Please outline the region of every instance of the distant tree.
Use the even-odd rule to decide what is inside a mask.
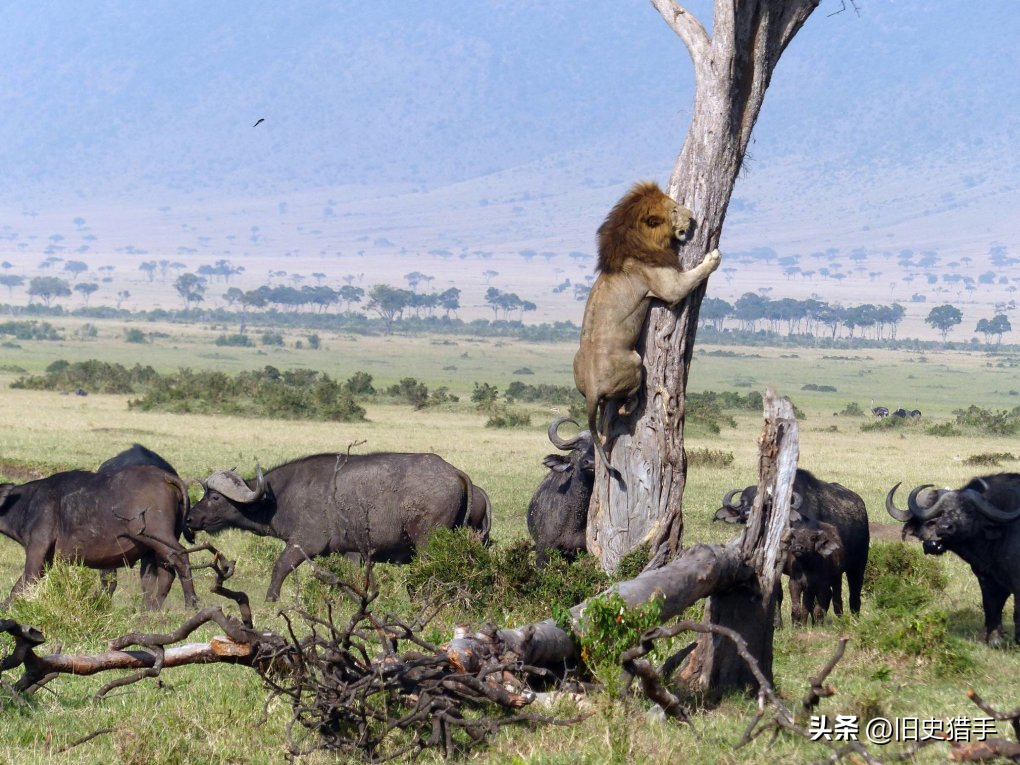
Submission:
[[[725,319],[733,315],[733,306],[725,300],[717,298],[705,298],[702,303],[698,318],[704,323],[713,326],[718,332],[722,330]]]
[[[8,289],[10,299],[13,295],[13,288],[18,287],[23,285],[25,280],[23,276],[11,274],[0,275],[0,285],[6,286]]]
[[[99,285],[96,283],[80,283],[73,287],[74,291],[79,292],[83,297],[85,306],[87,306],[91,295],[99,289]]]
[[[326,278],[326,274],[321,272],[316,272],[311,275],[316,281],[316,283],[321,285],[322,281]]]
[[[157,270],[157,265],[156,261],[146,261],[139,264],[139,270],[145,272],[150,282],[154,281],[155,274]]]
[[[364,288],[352,286],[349,282],[340,288],[338,292],[339,300],[343,301],[345,308],[345,312],[350,313],[352,303],[360,303],[365,294]]]
[[[490,269],[483,272],[484,284],[488,285],[491,279],[499,275],[499,272]]]
[[[962,313],[958,308],[950,304],[943,304],[932,309],[924,321],[931,326],[939,331],[944,342],[950,330],[962,322]]]
[[[121,307],[123,302],[129,298],[130,298],[131,294],[128,290],[121,290],[117,292],[116,307],[119,310]]]
[[[63,271],[64,270],[72,274],[72,280],[74,281],[83,273],[89,270],[89,268],[87,264],[81,261],[70,260],[64,263]]]
[[[31,280],[28,290],[28,294],[32,297],[37,297],[41,299],[48,308],[53,299],[71,295],[71,291],[70,287],[66,281],[57,277],[36,277]]]
[[[392,324],[410,304],[413,293],[407,290],[392,287],[388,285],[377,284],[370,289],[368,308],[377,312],[384,321],[386,334],[392,334]]]
[[[240,289],[236,287],[230,287],[222,296],[227,305],[232,308],[234,304],[240,300],[243,296],[244,292]]]
[[[531,249],[521,249],[518,254],[527,262],[530,263],[538,254],[535,250]]]
[[[974,331],[984,334],[986,344],[990,344],[990,336],[994,335],[997,337],[996,350],[1001,346],[1002,335],[1012,329],[1011,324],[1007,316],[1003,312],[995,315],[992,319],[980,319]]]
[[[176,280],[174,284],[175,289],[185,302],[185,310],[189,310],[192,303],[197,303],[203,301],[206,288],[204,280],[195,274],[189,272],[180,275]]]
[[[439,305],[445,312],[445,316],[448,317],[452,311],[455,315],[460,306],[459,298],[462,290],[454,287],[451,287],[438,295]]]
[[[428,275],[417,271],[415,271],[404,275],[404,277],[412,291],[416,292],[417,288],[420,283],[429,279]]]

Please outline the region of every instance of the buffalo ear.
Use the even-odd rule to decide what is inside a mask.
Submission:
[[[827,558],[830,557],[840,549],[840,544],[830,538],[825,537],[822,542],[818,545],[816,549],[818,553]]]
[[[570,464],[569,458],[563,455],[555,454],[549,454],[543,460],[543,465],[555,472],[564,472],[569,468]]]
[[[743,522],[743,514],[739,509],[735,509],[724,506],[715,511],[714,520],[734,524]]]

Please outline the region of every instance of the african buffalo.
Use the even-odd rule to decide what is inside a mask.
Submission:
[[[136,466],[110,473],[94,473],[78,470],[65,472],[20,485],[0,483],[0,532],[22,545],[27,553],[24,572],[12,589],[11,599],[42,574],[44,566],[57,558],[79,562],[91,568],[107,569],[131,565],[140,560],[144,605],[152,610],[161,607],[170,589],[175,573],[179,575],[187,604],[194,608],[197,604],[188,557],[178,540],[189,505],[187,487],[179,478],[152,466]]]
[[[839,532],[832,524],[807,520],[797,512],[791,512],[791,522],[788,551],[784,571],[789,577],[792,618],[793,624],[803,624],[809,615],[814,623],[822,623],[831,601],[835,615],[842,615],[842,579],[845,566],[844,551]]]
[[[111,474],[129,467],[147,465],[158,468],[174,476],[179,477],[178,472],[160,455],[140,444],[135,444],[103,462],[96,470],[96,474]],[[118,582],[116,568],[101,569],[100,574],[101,583],[109,595],[113,595],[117,587]],[[195,543],[194,535],[184,527],[183,534],[188,543]]]
[[[968,563],[977,578],[981,592],[985,623],[982,639],[986,641],[1003,638],[1002,609],[1010,595],[1014,595],[1014,640],[1020,644],[1020,562],[1020,524],[1015,522],[1020,516],[1020,473],[1002,473],[973,479],[959,490],[932,489],[930,484],[916,487],[908,495],[908,510],[901,510],[895,505],[894,496],[899,483],[890,490],[886,499],[887,513],[904,524],[902,536],[909,534],[921,539],[925,554],[940,555],[949,550]]]
[[[339,552],[368,554],[373,560],[408,562],[417,546],[423,544],[435,529],[467,526],[478,530],[487,541],[493,513],[488,498],[464,473],[433,453],[384,453],[352,455],[330,453],[310,456],[278,466],[247,481],[231,470],[214,473],[203,484],[205,495],[188,513],[188,528],[216,533],[230,527],[285,540],[286,546],[275,563],[266,599],[277,601],[284,578],[307,558]]]
[[[528,530],[535,543],[538,567],[545,567],[549,550],[559,550],[569,559],[586,550],[586,530],[588,509],[593,490],[595,465],[593,441],[589,430],[582,431],[572,438],[564,439],[558,436],[558,428],[565,422],[575,423],[567,417],[559,417],[551,423],[548,430],[549,440],[559,449],[569,453],[547,455],[542,463],[550,469],[531,499],[527,513]]]
[[[805,469],[798,468],[794,480],[791,507],[811,523],[829,523],[837,529],[843,549],[844,566],[849,592],[849,608],[855,615],[860,612],[861,597],[870,539],[867,512],[863,499],[859,495],[837,483],[822,481]],[[723,499],[723,506],[716,511],[715,519],[733,523],[745,523],[757,492],[757,487],[753,485],[745,488],[728,492]],[[834,593],[833,603],[836,614],[842,610],[841,593]],[[739,503],[733,499],[738,493],[740,497]],[[836,608],[836,597],[840,600]]]

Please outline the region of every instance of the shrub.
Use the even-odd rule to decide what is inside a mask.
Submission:
[[[475,403],[478,411],[489,411],[493,406],[498,396],[498,389],[486,382],[481,383],[475,382],[473,388],[471,397],[471,401]]]
[[[1020,406],[1010,411],[1003,410],[993,411],[972,405],[966,409],[954,410],[957,424],[961,426],[972,428],[982,433],[993,435],[1014,435],[1020,431]]]
[[[822,385],[811,383],[809,383],[802,386],[801,390],[807,391],[828,392],[837,392],[836,388],[830,385]]]
[[[413,405],[415,409],[422,409],[428,405],[429,392],[426,385],[412,377],[407,377],[402,379],[399,383],[390,387],[387,391],[388,395],[404,400]]]
[[[1001,452],[999,453],[984,453],[972,455],[963,460],[964,464],[969,465],[987,466],[994,467],[1000,466],[1003,461],[1017,461],[1018,457],[1008,452]]]
[[[245,347],[252,347],[254,344],[250,338],[244,334],[234,334],[230,335],[221,335],[216,338],[214,342],[216,346]]]
[[[490,411],[490,415],[484,427],[500,428],[527,427],[531,425],[531,419],[528,413],[505,406],[498,405],[494,405]]]
[[[376,391],[372,385],[372,375],[362,371],[357,371],[345,382],[344,387],[353,395],[375,395]]]
[[[112,364],[95,360],[71,363],[59,359],[48,367],[45,375],[21,377],[11,384],[12,388],[39,390],[63,390],[81,388],[91,393],[126,394],[135,392],[139,388],[151,383],[159,377],[158,373],[150,366],[143,367],[137,364],[130,369],[118,364]]]
[[[318,350],[321,346],[321,340],[318,334],[311,334],[306,336],[309,348],[313,350]]]
[[[269,346],[282,347],[284,344],[284,339],[281,333],[268,331],[263,333],[262,334],[260,339],[262,346]],[[246,345],[251,345],[250,340]]]
[[[509,401],[520,401],[532,403],[538,403],[568,405],[576,401],[583,402],[583,398],[574,386],[561,386],[546,384],[533,385],[524,383],[520,381],[513,381],[508,386],[505,393],[505,398]]]
[[[734,454],[728,451],[716,450],[705,448],[698,448],[687,451],[688,466],[698,466],[720,468],[731,466],[734,461]]]
[[[474,615],[501,616],[505,611],[547,616],[551,603],[567,609],[609,586],[611,581],[601,570],[596,559],[583,554],[571,563],[555,552],[550,554],[547,565],[541,570],[536,567],[532,542],[525,538],[504,546],[485,546],[476,533],[469,529],[437,529],[423,548],[418,549],[412,563],[406,567],[406,587],[413,600],[455,599],[455,605]]]
[[[956,428],[952,423],[946,422],[931,425],[925,428],[925,433],[932,436],[941,437],[955,437],[961,435],[961,431]]]
[[[854,402],[849,402],[839,413],[840,416],[860,417],[864,416],[864,412],[858,403]]]
[[[125,341],[129,343],[134,343],[141,344],[146,342],[146,335],[140,328],[130,328],[125,330]]]

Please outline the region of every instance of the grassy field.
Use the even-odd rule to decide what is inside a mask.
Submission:
[[[530,405],[531,427],[493,430],[469,400],[474,382],[571,385],[572,344],[519,344],[477,339],[323,336],[321,350],[295,350],[296,332],[283,349],[225,348],[212,344],[222,328],[167,326],[154,329],[169,335],[143,345],[124,342],[124,325],[99,323],[96,340],[58,342],[21,341],[0,351],[0,479],[19,482],[71,467],[91,468],[136,440],[161,453],[188,479],[236,466],[243,472],[319,451],[342,451],[358,440],[366,450],[434,451],[470,474],[491,496],[494,507],[493,539],[503,546],[527,536],[525,513],[531,494],[545,473],[540,459],[551,450],[544,430],[555,413],[549,405]],[[968,432],[951,438],[928,435],[927,425],[954,421],[953,410],[973,404],[995,410],[1017,407],[1015,360],[981,353],[904,353],[701,348],[692,366],[690,390],[762,391],[771,384],[805,414],[800,423],[801,464],[823,478],[841,482],[864,497],[872,522],[891,522],[883,508],[884,495],[894,483],[956,485],[973,475],[1019,468],[1015,460],[990,469],[964,464],[972,455],[1020,451],[1015,439]],[[0,736],[7,758],[20,763],[277,763],[284,760],[290,708],[276,700],[262,715],[266,694],[257,675],[240,667],[168,669],[161,681],[136,684],[95,705],[89,698],[108,678],[58,678],[23,707],[2,698]],[[830,620],[823,626],[777,632],[776,683],[791,706],[806,692],[806,679],[825,663],[842,633],[852,636],[846,657],[830,679],[839,692],[820,707],[822,713],[930,718],[980,715],[964,694],[971,686],[1002,708],[1015,708],[1020,700],[1018,652],[979,645],[980,598],[975,578],[960,560],[950,556],[932,561],[948,580],[939,604],[949,613],[950,652],[965,645],[962,665],[875,647],[876,612],[866,595],[861,619]],[[9,389],[22,370],[38,374],[55,360],[81,361],[92,358],[125,364],[144,363],[166,373],[184,367],[232,372],[266,366],[319,369],[343,380],[358,370],[372,373],[378,388],[412,375],[432,387],[447,386],[461,401],[415,412],[410,405],[367,403],[367,423],[346,424],[149,413],[127,409],[128,396],[77,395]],[[574,727],[506,730],[472,760],[503,763],[668,762],[679,756],[692,763],[806,761],[823,758],[822,748],[783,737],[770,747],[767,735],[743,750],[732,750],[754,712],[753,700],[730,697],[686,727],[647,718],[645,702],[635,699],[626,705],[595,697],[593,717]],[[40,626],[50,641],[43,650],[96,651],[123,631],[168,631],[187,617],[176,585],[164,614],[142,613],[136,574],[122,571],[121,586],[110,604],[95,600],[96,576],[61,569],[29,598],[14,603],[11,617]],[[692,467],[684,500],[685,545],[727,540],[734,528],[710,522],[724,492],[754,481],[760,414],[742,413],[718,434],[692,423],[686,446],[731,452],[735,458],[728,468]],[[300,569],[287,580],[280,605],[262,602],[276,543],[230,531],[215,542],[239,563],[232,586],[251,593],[257,625],[283,630],[279,610],[305,602],[312,579]],[[923,421],[892,430],[861,431],[872,418],[839,415],[850,403],[922,409]],[[0,541],[0,589],[14,583],[24,559],[21,547],[3,537]],[[409,610],[400,567],[379,566],[387,603]],[[472,614],[501,625],[521,623],[522,613],[500,601]],[[61,755],[56,749],[106,726],[114,730]],[[198,574],[202,605],[214,603],[207,571]],[[944,761],[945,744],[923,750],[919,762]],[[442,618],[447,627],[465,616],[453,610]],[[331,755],[315,755],[310,762],[334,762]],[[836,391],[803,390],[804,385],[827,386]],[[206,628],[195,637],[205,638],[219,631]]]

